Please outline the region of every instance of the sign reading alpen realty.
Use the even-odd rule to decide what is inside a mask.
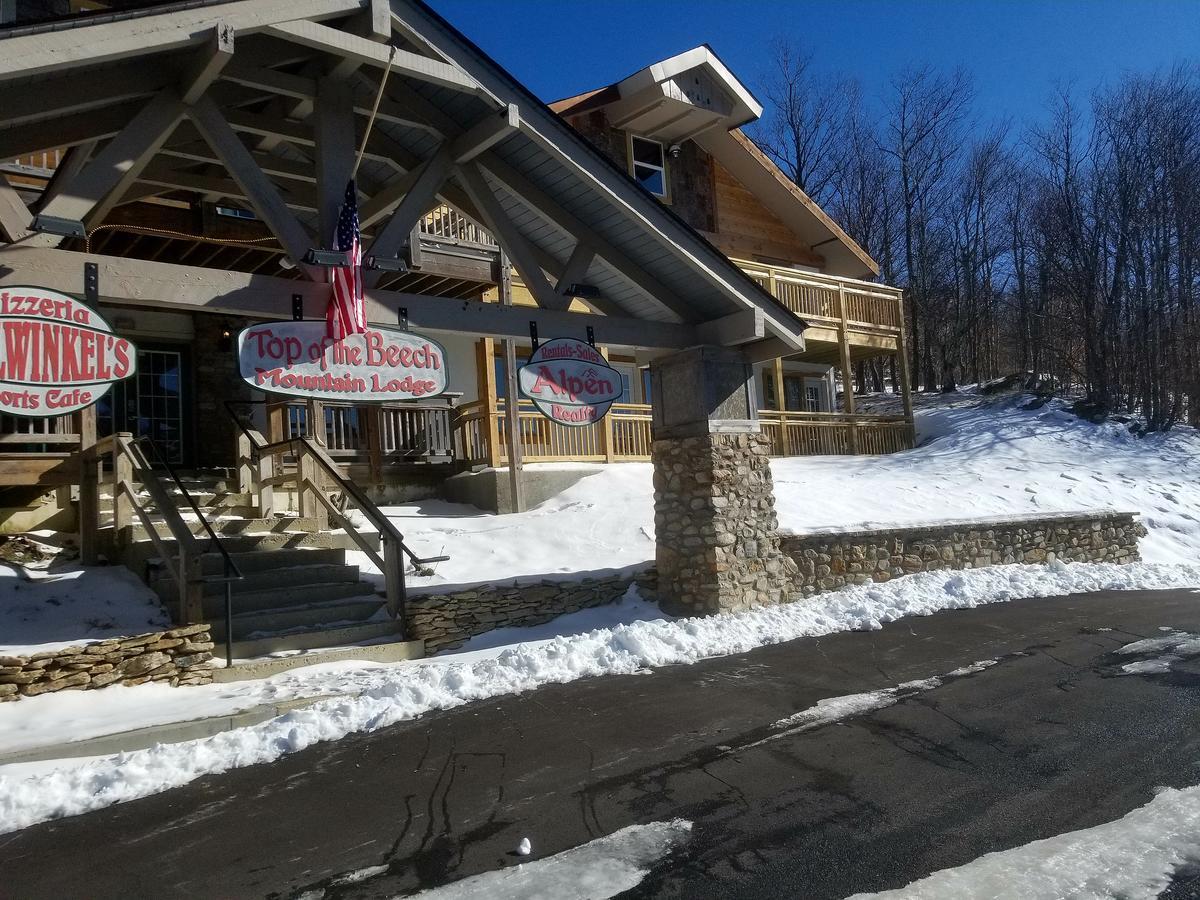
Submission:
[[[9,286],[0,291],[0,413],[29,417],[46,417],[66,414],[88,407],[103,397],[114,383],[135,374],[137,353],[133,343],[112,333],[112,328],[96,311],[71,296],[45,288],[26,286]]]
[[[257,389],[277,394],[361,403],[399,401],[433,397],[447,390],[448,374],[444,349],[437,343],[416,333],[372,326],[365,332],[349,335],[338,341],[328,338],[325,321],[263,322],[240,331],[236,345],[240,377]]]
[[[558,338],[540,344],[526,364],[518,370],[518,383],[521,394],[531,400],[543,415],[561,424],[571,426],[585,426],[601,420],[611,406],[622,394],[622,379],[620,373],[610,367],[603,355],[590,344],[570,338]]]

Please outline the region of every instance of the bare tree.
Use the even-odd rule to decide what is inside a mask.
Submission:
[[[847,111],[858,91],[856,83],[844,77],[822,76],[814,70],[812,56],[804,52],[799,45],[780,39],[772,43],[770,51],[770,69],[761,86],[771,112],[753,135],[755,141],[803,191],[819,203],[828,202],[836,172],[840,168]]]
[[[947,198],[947,180],[960,146],[973,95],[972,82],[962,69],[945,75],[929,68],[909,69],[893,79],[888,99],[888,119],[882,147],[895,161],[899,182],[907,297],[911,327],[912,371],[915,385],[933,387],[938,381],[932,349],[937,310],[925,307],[945,295],[945,285],[935,283],[939,274],[946,274],[938,264],[936,249],[943,238],[936,233],[937,222]]]

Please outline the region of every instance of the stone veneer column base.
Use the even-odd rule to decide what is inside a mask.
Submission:
[[[735,611],[787,601],[794,590],[795,563],[780,551],[769,457],[769,442],[762,434],[742,432],[656,439],[652,445],[659,606],[671,614],[709,614]]]

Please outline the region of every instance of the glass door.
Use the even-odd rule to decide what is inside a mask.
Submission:
[[[138,349],[137,375],[116,385],[98,404],[98,430],[101,435],[127,430],[137,436],[150,436],[168,460],[174,463],[186,463],[187,449],[185,422],[185,351],[176,349]]]

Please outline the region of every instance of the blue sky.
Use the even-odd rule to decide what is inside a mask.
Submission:
[[[893,73],[909,64],[964,65],[975,78],[978,117],[1018,121],[1043,116],[1046,99],[1056,82],[1073,82],[1084,93],[1128,70],[1147,71],[1187,60],[1200,64],[1200,0],[1072,0],[951,2],[947,0],[843,0],[837,3],[802,0],[591,0],[428,0],[436,10],[547,101],[613,82],[650,63],[707,41],[737,75],[754,89],[765,68],[761,50],[778,34],[801,40],[823,70],[848,72],[862,80],[868,97],[879,97]]]

